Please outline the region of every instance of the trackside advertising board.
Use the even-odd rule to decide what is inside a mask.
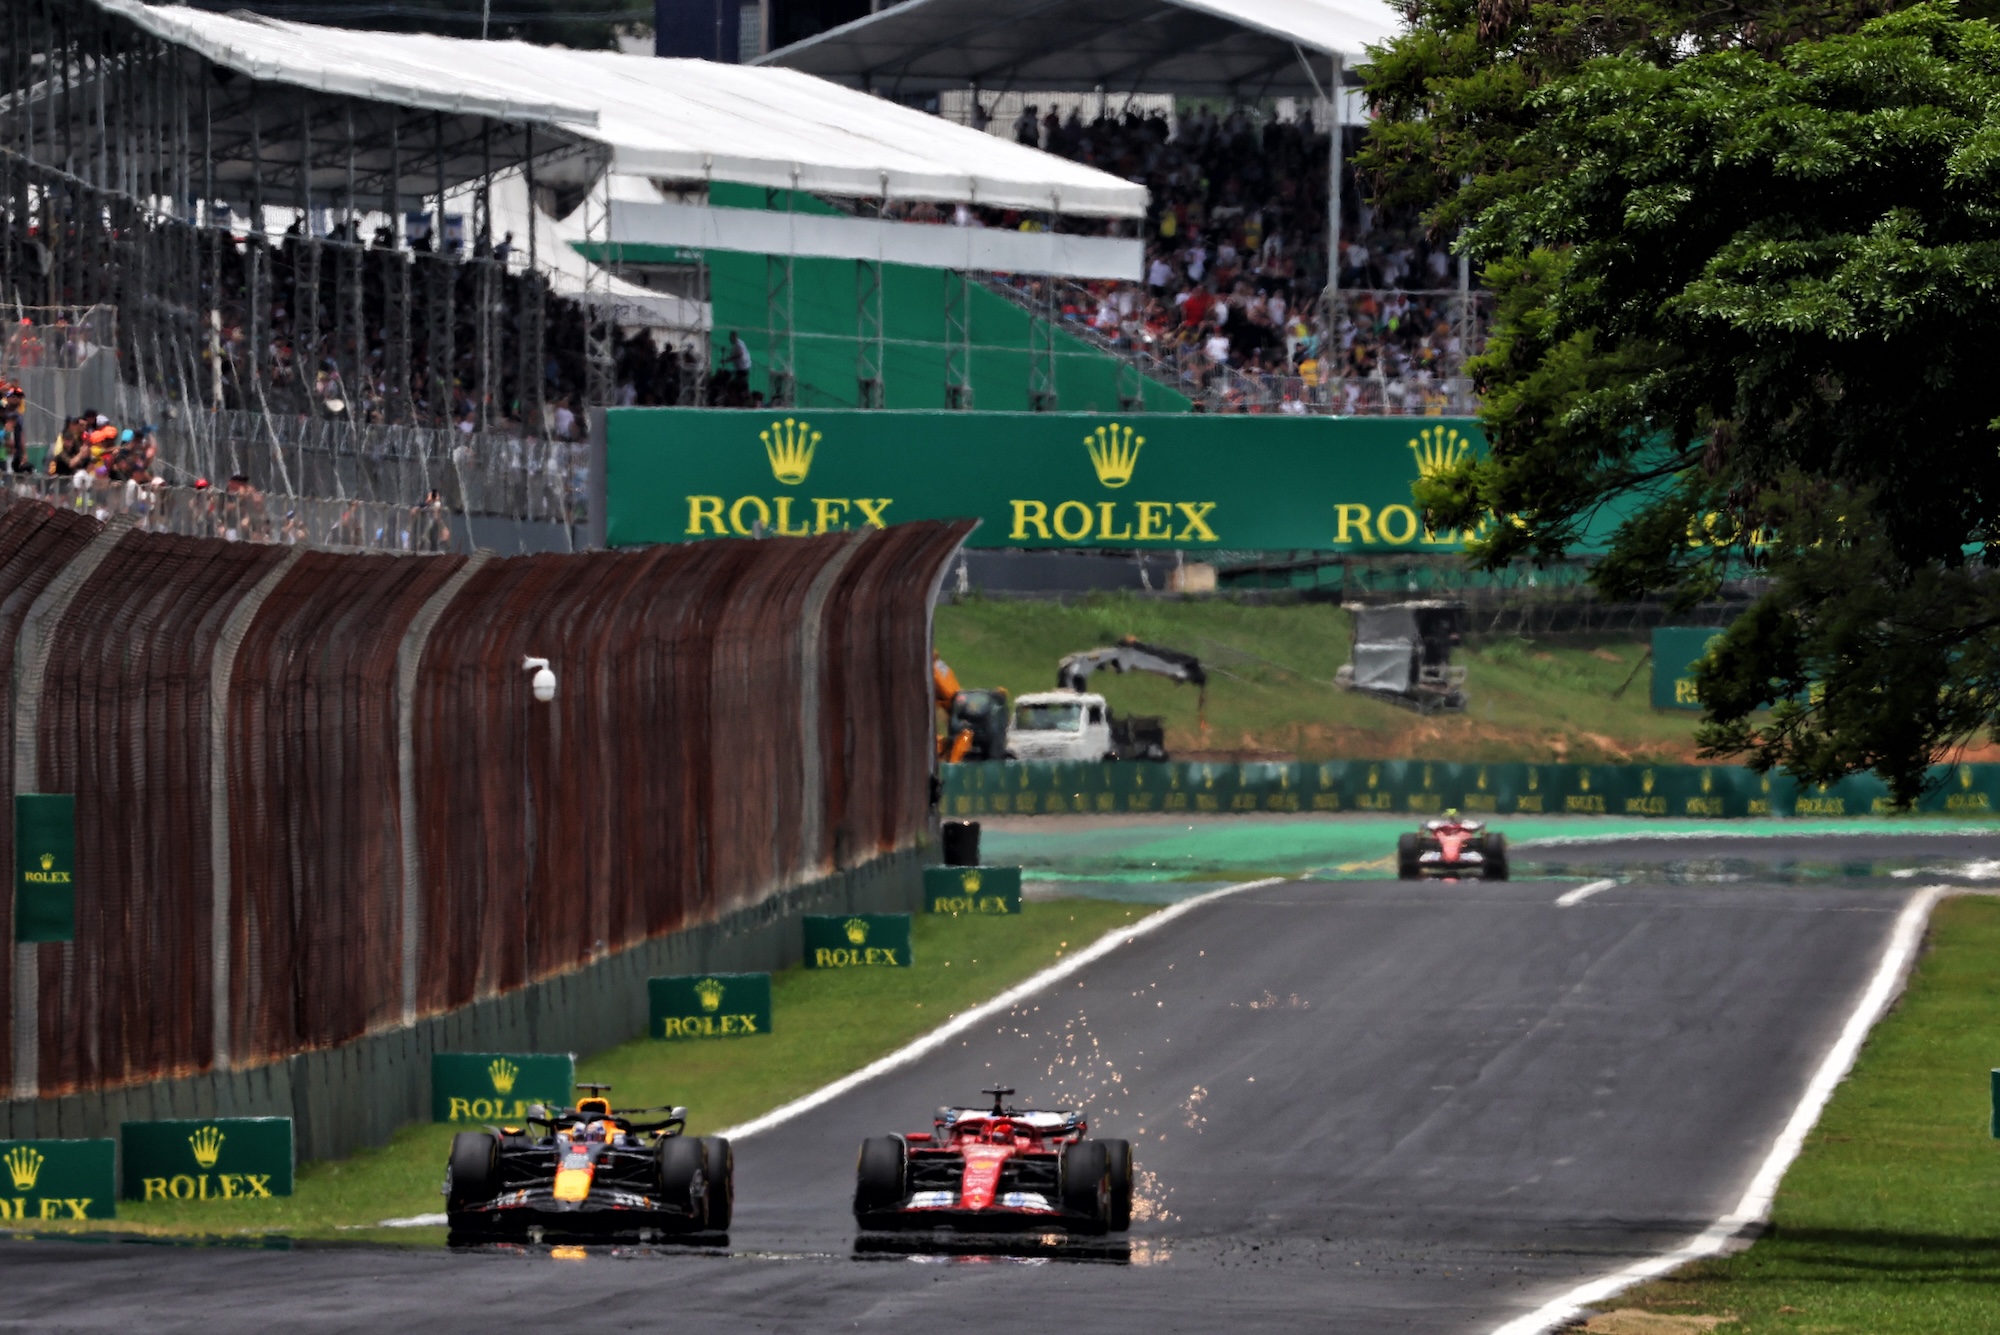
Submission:
[[[655,977],[648,980],[651,1037],[666,1040],[755,1036],[772,1032],[772,991],[769,973],[715,973],[695,975]]]
[[[804,962],[808,968],[905,967],[912,965],[911,915],[862,913],[843,915],[807,915],[803,916]]]
[[[14,939],[19,944],[75,941],[75,798],[66,794],[16,794],[13,813],[16,862],[14,882]]]
[[[1702,705],[1697,694],[1692,667],[1706,656],[1711,643],[1721,638],[1723,630],[1716,628],[1655,627],[1652,632],[1651,705],[1659,709],[1702,710]]]
[[[573,1054],[489,1053],[439,1053],[432,1056],[432,1098],[434,1122],[517,1123],[524,1119],[530,1104],[540,1103],[556,1107],[570,1107],[575,1085]]]
[[[1330,762],[988,763],[949,765],[943,771],[942,809],[953,818],[993,814],[1167,813],[1208,814],[1261,811],[1371,812],[1429,816],[1451,806],[1468,813],[1503,815],[1597,815],[1698,818],[1858,816],[1893,812],[1886,785],[1874,774],[1855,775],[1831,785],[1803,785],[1780,773],[1760,774],[1740,766],[1334,761]],[[1935,766],[1916,810],[1953,816],[1989,816],[2000,809],[2000,764]]]
[[[1021,869],[1017,866],[934,866],[924,868],[924,909],[933,914],[1019,914],[1021,910]]]
[[[206,1203],[288,1196],[293,1192],[294,1136],[290,1117],[125,1122],[121,1128],[124,1197],[135,1200],[167,1200]]]
[[[116,1217],[115,1143],[111,1138],[86,1140],[0,1140],[0,1225],[46,1220],[107,1219]]]
[[[1462,548],[1463,533],[1426,533],[1412,502],[1411,483],[1485,447],[1472,419],[942,412],[870,412],[848,409],[634,409],[609,410],[605,462],[606,539],[613,546],[752,536],[799,536],[925,519],[979,518],[969,546],[1006,548],[1215,549],[1447,552]]]

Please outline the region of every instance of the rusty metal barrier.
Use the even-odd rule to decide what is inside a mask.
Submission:
[[[30,1014],[14,1013],[14,952],[0,952],[0,1009],[17,1043],[0,1048],[0,1087],[43,1098],[207,1071],[245,1069],[381,1033],[584,967],[655,937],[712,922],[795,886],[914,847],[929,820],[929,596],[968,525],[919,523],[876,533],[514,558],[348,554],[146,532],[23,500],[0,504],[0,687],[8,691],[1,739],[7,792],[26,773],[34,790],[77,794],[78,940],[34,948]],[[48,629],[45,672],[25,682],[15,658],[30,610]],[[560,684],[553,702],[536,701],[523,656],[549,658]],[[399,702],[399,655],[415,669],[407,712]],[[26,1027],[34,1070],[8,1065]],[[11,823],[0,821],[0,862],[12,866]]]

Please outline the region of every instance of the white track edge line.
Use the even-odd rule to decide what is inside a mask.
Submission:
[[[1692,1261],[1722,1253],[1737,1233],[1766,1217],[1779,1184],[1836,1089],[1850,1071],[1870,1031],[1904,987],[1933,906],[1954,887],[1933,884],[1916,890],[1897,917],[1875,974],[1736,1207],[1675,1250],[1632,1264],[1577,1286],[1530,1313],[1497,1327],[1492,1335],[1537,1335],[1581,1314],[1584,1307]]]
[[[1879,826],[1863,829],[1817,829],[1806,831],[1787,831],[1777,821],[1814,818],[1776,818],[1737,818],[1746,821],[1769,819],[1772,823],[1759,828],[1743,829],[1642,830],[1626,832],[1582,834],[1555,834],[1510,842],[1510,848],[1517,850],[1533,848],[1650,841],[1753,840],[1789,837],[1798,838],[1858,838],[1883,836],[1992,834],[1992,828],[1966,825],[1929,827],[1913,830],[1901,830]]]
[[[1569,907],[1579,903],[1602,891],[1616,887],[1620,883],[1615,877],[1590,882],[1566,892],[1553,901],[1556,907]]]
[[[763,1115],[713,1134],[740,1140],[774,1128],[944,1046],[946,1042],[1087,966],[1123,945],[1201,907],[1231,895],[1282,883],[1288,878],[1270,877],[1215,889],[1183,900],[1128,926],[1114,928],[1087,947],[988,1000],[965,1011],[899,1049],[855,1071]]]

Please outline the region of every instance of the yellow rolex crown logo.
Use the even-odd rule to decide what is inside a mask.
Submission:
[[[1973,772],[1968,765],[1960,765],[1958,773],[1961,789],[1969,790],[1973,782]]]
[[[23,1193],[30,1191],[34,1188],[40,1169],[45,1161],[44,1156],[32,1147],[23,1145],[15,1147],[4,1157],[15,1191]]]
[[[696,983],[694,990],[704,1011],[713,1012],[719,1010],[724,994],[724,986],[719,980],[712,978],[705,978]]]
[[[1642,791],[1649,796],[1655,787],[1655,778],[1653,770],[1647,768],[1642,774]]]
[[[1415,457],[1418,473],[1421,478],[1429,479],[1448,474],[1461,463],[1471,448],[1470,441],[1454,428],[1436,427],[1423,429],[1416,438],[1409,441],[1408,446]]]
[[[496,1058],[488,1067],[489,1075],[496,1093],[502,1095],[511,1093],[519,1074],[519,1067],[505,1058]]]
[[[1713,779],[1712,774],[1709,770],[1704,769],[1701,779],[1701,791],[1705,794],[1712,792],[1713,786]]]
[[[980,890],[983,878],[979,870],[973,869],[965,872],[962,879],[963,888],[969,893],[976,893]]]
[[[189,1139],[196,1162],[203,1170],[212,1169],[217,1161],[226,1135],[213,1125],[199,1128]]]
[[[1478,790],[1483,791],[1487,790],[1488,786],[1488,778],[1486,769],[1482,767],[1477,771],[1476,786]]]
[[[51,870],[55,859],[53,854],[45,852],[41,854],[39,859],[42,870],[47,871]]]
[[[1121,488],[1131,480],[1140,450],[1145,442],[1145,437],[1135,435],[1134,430],[1114,422],[1107,427],[1100,427],[1083,439],[1099,481],[1108,488]]]
[[[844,925],[845,935],[852,945],[859,946],[864,944],[868,935],[868,924],[860,918],[849,918]]]
[[[782,421],[773,421],[769,429],[759,432],[775,477],[781,483],[792,486],[801,483],[806,479],[816,447],[823,434],[812,429],[809,423],[788,417]]]

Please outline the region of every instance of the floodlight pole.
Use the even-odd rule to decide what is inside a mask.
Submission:
[[[1340,239],[1342,196],[1343,146],[1342,106],[1343,55],[1335,51],[1331,56],[1332,76],[1329,91],[1330,118],[1328,256],[1328,270],[1326,294],[1326,332],[1319,359],[1321,386],[1331,391],[1332,372],[1338,368],[1339,344],[1338,318],[1340,279]]]

